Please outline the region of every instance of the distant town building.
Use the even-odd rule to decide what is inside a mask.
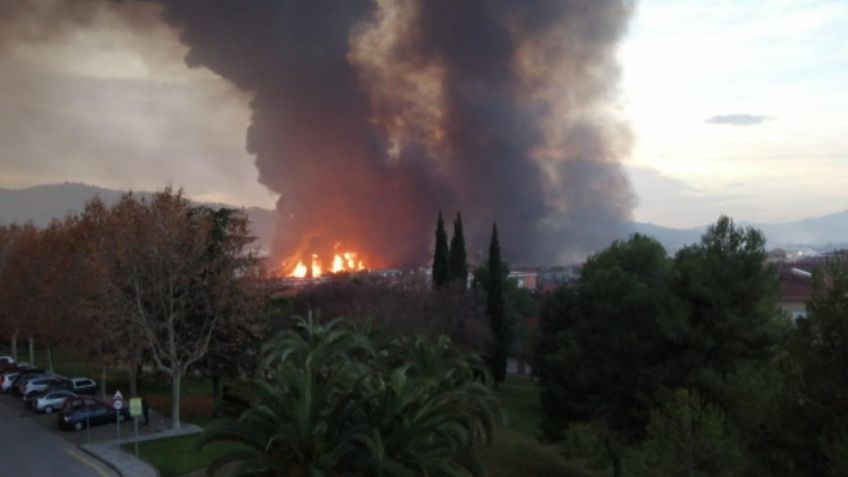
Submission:
[[[794,248],[789,247],[785,248],[776,248],[768,251],[767,258],[767,262],[772,263],[799,262],[806,262],[810,260],[814,260],[819,258],[823,255],[820,252],[808,247],[800,247]]]
[[[538,273],[534,271],[520,271],[516,270],[509,273],[508,278],[513,279],[516,281],[518,288],[527,289],[534,292],[538,287]]]
[[[802,260],[781,262],[776,264],[779,275],[779,291],[778,304],[788,315],[794,321],[807,316],[807,303],[811,297],[813,289],[812,278],[813,272],[825,263],[824,257],[815,257]]]

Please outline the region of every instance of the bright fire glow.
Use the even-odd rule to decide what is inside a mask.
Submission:
[[[364,261],[358,258],[358,254],[354,252],[334,253],[331,264],[327,271],[334,274],[339,273],[362,271],[366,269]],[[316,254],[312,254],[308,265],[300,259],[289,274],[290,277],[299,278],[320,278],[325,272],[320,257]]]
[[[302,261],[299,260],[291,274],[292,277],[301,278],[305,278],[308,273],[308,268],[304,265]]]
[[[350,272],[355,271],[360,271],[365,269],[364,262],[361,260],[356,261],[357,254],[353,252],[342,252],[344,253],[334,255],[332,267],[331,269],[332,273]]]
[[[313,254],[311,262],[311,273],[313,278],[319,278],[322,274],[322,268],[321,261],[317,254]]]

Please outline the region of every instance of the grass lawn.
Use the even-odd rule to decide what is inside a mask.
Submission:
[[[582,477],[586,475],[569,465],[562,457],[557,446],[541,444],[536,438],[541,412],[538,401],[538,390],[530,380],[512,376],[499,388],[498,393],[506,419],[503,425],[498,426],[494,444],[491,448],[483,448],[480,452],[491,477],[523,476],[554,477]],[[198,435],[191,435],[140,444],[141,457],[155,465],[163,477],[176,477],[204,468],[214,459],[231,448],[228,444],[216,444],[199,451],[196,446]],[[132,451],[132,446],[125,446],[125,450]]]
[[[542,416],[536,385],[531,380],[515,376],[508,376],[506,382],[499,387],[498,394],[506,420],[504,424],[497,428],[494,445],[490,448],[480,449],[481,456],[491,477],[521,476],[528,477],[584,477],[585,474],[572,467],[562,457],[558,446],[543,444],[536,438]]]
[[[238,444],[220,443],[212,444],[202,449],[198,448],[197,443],[198,435],[189,435],[140,443],[140,456],[155,466],[162,477],[178,477],[206,467],[216,458],[229,450],[237,448]],[[124,450],[131,453],[135,451],[132,444],[122,446]]]

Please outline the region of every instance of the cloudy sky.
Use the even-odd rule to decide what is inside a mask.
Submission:
[[[623,72],[620,94],[620,109],[630,121],[636,143],[627,165],[639,200],[634,219],[670,226],[687,227],[709,222],[723,212],[745,221],[778,222],[848,209],[848,67],[848,1],[837,0],[642,0],[620,53]],[[18,187],[71,180],[116,188],[154,189],[168,183],[180,186],[197,199],[272,207],[276,198],[256,182],[256,171],[244,147],[250,98],[205,69],[187,69],[181,61],[186,51],[175,33],[153,20],[146,31],[125,28],[105,10],[89,27],[48,40],[0,45],[0,187]],[[145,12],[155,20],[156,11]]]
[[[848,209],[848,9],[845,0],[644,0],[640,4],[629,35],[620,53],[623,67],[622,102],[635,134],[636,145],[628,165],[640,201],[634,218],[666,225],[690,226],[709,222],[722,212],[743,220],[775,222]]]

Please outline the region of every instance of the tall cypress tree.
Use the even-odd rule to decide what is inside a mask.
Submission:
[[[490,364],[494,380],[496,385],[504,381],[506,375],[508,344],[508,336],[506,318],[506,312],[504,288],[503,266],[501,257],[496,224],[494,224],[492,234],[489,253],[489,271],[487,297],[487,314],[489,318],[493,337],[492,347],[490,357]]]
[[[438,220],[435,235],[435,246],[432,269],[432,278],[434,288],[441,288],[449,282],[449,251],[447,237],[441,212],[439,212]]]
[[[450,244],[449,259],[449,279],[452,283],[455,281],[462,284],[464,289],[467,282],[467,259],[461,214],[458,213],[454,223],[453,237]]]

